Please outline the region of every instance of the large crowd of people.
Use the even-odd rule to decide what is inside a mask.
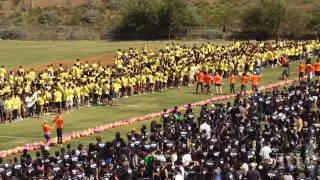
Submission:
[[[20,158],[16,157],[7,161],[0,159],[0,175],[2,179],[83,179],[122,180],[139,179],[144,180],[153,179],[158,180],[171,179],[178,180],[187,179],[194,180],[203,179],[226,180],[253,180],[268,179],[273,180],[320,179],[320,161],[318,144],[320,136],[320,85],[319,81],[320,71],[319,57],[315,64],[310,61],[310,55],[319,53],[320,45],[319,41],[299,41],[295,42],[279,41],[277,42],[251,43],[234,43],[230,45],[218,46],[209,43],[200,47],[172,44],[157,52],[149,51],[145,48],[141,51],[130,47],[129,52],[118,50],[113,67],[103,66],[99,63],[84,63],[79,60],[70,68],[62,66],[56,67],[49,65],[45,71],[37,73],[32,70],[27,72],[21,67],[15,72],[0,68],[0,105],[1,121],[11,121],[36,116],[55,111],[60,113],[55,120],[62,134],[63,122],[61,109],[69,110],[81,106],[88,106],[92,104],[112,104],[113,99],[144,93],[151,93],[174,87],[180,88],[194,83],[198,92],[212,94],[212,86],[215,86],[215,94],[223,94],[221,86],[223,81],[227,79],[230,81],[230,93],[235,93],[234,86],[239,78],[242,89],[233,102],[202,106],[200,114],[195,115],[190,105],[184,113],[175,108],[170,112],[165,109],[160,122],[152,121],[149,130],[145,124],[140,130],[133,129],[125,135],[117,133],[112,141],[105,142],[99,137],[87,147],[80,143],[77,148],[68,145],[53,153],[44,146],[33,158],[26,149]],[[299,65],[299,77],[300,83],[267,92],[260,92],[258,87],[261,76],[261,68],[283,66],[285,70],[289,69],[289,61],[306,60]],[[245,97],[248,81],[251,81],[253,94]],[[44,133],[49,132],[50,126],[46,130],[44,122]]]
[[[114,66],[104,66],[99,62],[88,63],[77,60],[73,66],[67,67],[62,64],[57,67],[49,64],[45,70],[36,73],[33,69],[25,70],[21,65],[16,71],[7,70],[3,65],[0,69],[0,116],[2,123],[11,122],[25,118],[37,117],[52,112],[57,112],[62,108],[70,111],[80,106],[88,106],[95,104],[112,105],[115,99],[143,93],[151,93],[169,88],[187,86],[196,82],[202,93],[212,94],[211,85],[215,85],[217,94],[223,94],[221,87],[223,79],[230,78],[230,93],[234,93],[234,85],[238,78],[241,82],[241,89],[245,94],[247,82],[252,80],[252,89],[256,88],[261,77],[258,77],[263,67],[274,67],[287,64],[288,61],[294,61],[308,58],[314,52],[318,52],[320,48],[319,41],[277,41],[273,42],[258,42],[254,43],[248,42],[237,42],[227,45],[220,46],[210,43],[200,45],[188,46],[184,44],[173,43],[158,51],[149,50],[145,47],[141,49],[131,48],[126,51],[118,50],[115,59]]]
[[[165,110],[160,121],[152,121],[149,130],[145,124],[140,130],[133,129],[124,136],[117,132],[113,140],[105,142],[98,136],[95,143],[90,143],[87,147],[80,143],[77,148],[70,145],[52,154],[44,148],[39,151],[33,159],[26,149],[19,159],[15,158],[6,162],[0,159],[0,171],[3,179],[78,179],[127,180],[133,179],[138,180],[146,180],[150,179],[159,180],[171,179],[178,180],[188,179],[193,180],[207,179],[222,180],[278,180],[283,179],[288,180],[299,179],[314,180],[320,178],[319,140],[320,136],[320,85],[318,80],[309,83],[305,82],[298,85],[293,85],[286,87],[282,90],[277,89],[267,92],[256,91],[250,96],[245,97],[237,96],[233,103],[229,102],[222,104],[206,105],[202,106],[199,116],[195,115],[190,105],[185,112],[180,112],[177,107],[171,112]]]

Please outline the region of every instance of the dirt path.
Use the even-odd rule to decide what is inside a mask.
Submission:
[[[55,60],[51,62],[47,62],[45,63],[32,65],[24,66],[23,68],[28,71],[29,70],[32,68],[33,68],[35,72],[40,72],[46,69],[47,65],[51,65],[51,63],[54,67],[58,67],[61,63],[65,67],[69,67],[73,65],[76,61],[76,59],[73,60]],[[83,64],[84,63],[87,61],[90,63],[96,62],[100,61],[102,65],[110,65],[114,64],[114,56],[109,54],[104,54],[106,55],[87,57],[83,58],[79,58]],[[16,71],[19,68],[17,67],[13,69]]]

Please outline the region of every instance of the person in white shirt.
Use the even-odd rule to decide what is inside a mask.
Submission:
[[[192,160],[191,154],[189,153],[187,153],[183,155],[182,158],[182,162],[183,166],[188,166],[189,164]]]
[[[270,159],[270,154],[272,151],[269,145],[265,144],[261,149],[260,151],[260,155],[262,158],[262,160],[265,160]]]
[[[184,178],[179,172],[177,175],[176,173],[174,180],[184,180]]]
[[[210,125],[206,122],[203,122],[200,126],[199,130],[201,131],[199,132],[205,131],[207,135],[207,137],[211,137],[211,129]]]
[[[175,170],[175,175],[174,180],[184,180],[184,177],[185,171],[183,167],[184,166],[178,166],[180,167],[176,167]]]
[[[28,118],[31,118],[33,116],[34,112],[34,105],[35,101],[34,103],[32,96],[31,98],[31,94],[27,94],[25,97],[25,102],[27,106],[28,110]]]
[[[162,151],[155,151],[157,152],[153,153],[154,158],[157,160],[165,163],[166,162],[166,158],[163,153]]]

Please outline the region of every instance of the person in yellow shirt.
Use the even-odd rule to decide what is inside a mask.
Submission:
[[[37,99],[38,111],[38,117],[41,117],[39,116],[44,115],[44,111],[45,97],[45,93],[40,91],[40,92]]]
[[[21,101],[20,97],[16,94],[15,94],[12,99],[12,108],[13,120],[23,120],[21,116]]]
[[[7,72],[4,66],[2,65],[0,69],[0,81],[3,81],[7,73]]]
[[[147,78],[148,78],[147,82],[148,86],[148,90],[150,93],[154,93],[155,88],[154,90],[155,86],[154,75],[153,74],[149,74]]]
[[[58,90],[56,90],[53,95],[54,95],[54,98],[55,108],[57,112],[62,110],[61,109],[62,107],[61,108],[62,103],[61,105],[62,101],[62,92]]]
[[[73,111],[74,99],[74,86],[69,85],[69,86],[66,90],[66,107],[68,111]]]
[[[10,124],[12,121],[12,108],[13,110],[12,105],[12,97],[10,96],[7,97],[6,95],[4,99],[5,107],[6,120],[9,120]]]
[[[105,106],[109,104],[108,99],[109,99],[110,91],[110,84],[107,82],[105,82],[102,86],[102,104]]]
[[[52,96],[52,92],[50,90],[46,89],[44,92],[44,102],[45,100],[44,109],[44,115],[45,115],[50,112],[50,110],[53,106]]]
[[[31,68],[31,71],[30,69],[29,74],[31,81],[35,81],[36,77],[36,74],[33,68]]]
[[[302,132],[301,131],[304,126],[304,122],[302,118],[301,117],[300,115],[298,118],[298,125],[297,123],[298,128],[297,126],[298,132]]]
[[[81,90],[81,86],[80,88],[77,84],[74,89],[75,102],[73,103],[75,103],[75,107],[78,108],[79,106],[80,104],[81,106],[82,101]]]

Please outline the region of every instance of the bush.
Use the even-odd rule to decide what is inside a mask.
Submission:
[[[185,0],[132,0],[128,3],[122,8],[122,22],[120,28],[125,31],[129,34],[142,34],[146,38],[157,38],[163,32],[168,32],[169,28],[172,29],[179,27],[194,26],[202,25],[202,21],[201,17],[196,14],[195,9],[190,6]]]
[[[40,15],[38,19],[39,23],[43,25],[53,25],[55,24],[57,19],[57,15],[55,11],[53,10],[43,10]]]
[[[280,0],[260,0],[256,6],[252,8],[245,12],[242,22],[243,28],[256,33],[259,35],[264,34],[268,36],[268,35],[276,32],[280,26],[281,22],[285,21],[284,20],[285,14],[285,7],[282,1]]]
[[[27,32],[27,28],[24,26],[7,26],[0,29],[0,38],[3,39],[22,39],[26,33]]]
[[[97,10],[91,9],[87,9],[82,17],[82,21],[88,24],[96,24],[100,18],[101,16],[100,12]]]
[[[204,35],[204,39],[223,39],[224,35],[222,31],[213,29],[209,30],[207,30]]]

